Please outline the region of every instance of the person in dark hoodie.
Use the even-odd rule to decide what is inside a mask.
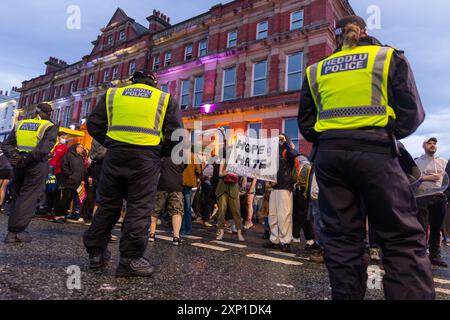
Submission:
[[[386,274],[383,281],[386,299],[435,299],[435,293],[431,265],[426,253],[426,240],[425,233],[418,220],[418,208],[407,178],[402,171],[398,158],[399,152],[395,140],[405,138],[414,133],[424,120],[425,115],[411,68],[403,52],[381,44],[378,40],[368,35],[366,23],[361,17],[349,16],[338,21],[336,28],[338,47],[334,54],[308,67],[302,91],[298,119],[301,134],[309,141],[315,144],[314,165],[320,191],[319,198],[321,217],[324,227],[321,231],[321,236],[326,264],[329,272],[333,300],[364,299],[367,287],[367,265],[363,258],[365,248],[363,233],[365,222],[359,206],[362,201],[373,224],[378,244],[381,248]]]
[[[85,176],[85,168],[83,154],[84,148],[81,144],[77,144],[70,147],[66,155],[62,158],[61,165],[61,176],[60,195],[61,195],[55,210],[55,222],[63,222],[65,217],[68,215],[68,211],[73,200],[78,197],[77,190],[84,181],[83,180]],[[70,216],[68,217],[74,220],[74,217]]]

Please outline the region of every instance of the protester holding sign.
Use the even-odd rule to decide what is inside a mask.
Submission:
[[[293,237],[292,227],[293,201],[293,186],[292,171],[294,167],[294,161],[298,154],[292,146],[288,136],[284,134],[279,136],[279,163],[277,177],[277,182],[274,187],[270,197],[269,212],[269,221],[271,232],[270,240],[263,246],[266,248],[280,248],[284,252],[291,252],[290,248]]]

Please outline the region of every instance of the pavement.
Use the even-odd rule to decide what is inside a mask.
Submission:
[[[155,244],[149,244],[146,256],[160,269],[152,278],[142,279],[119,279],[114,276],[119,256],[117,243],[110,243],[110,249],[113,255],[113,262],[103,271],[95,272],[88,270],[88,260],[82,242],[82,235],[88,226],[67,224],[63,225],[34,219],[29,229],[34,238],[32,244],[7,245],[0,242],[0,300],[181,300],[327,300],[331,298],[331,293],[327,271],[324,265],[311,263],[299,245],[293,246],[295,251],[300,251],[300,257],[262,248],[261,225],[245,232],[247,243],[239,243],[234,235],[226,235],[224,242],[215,242],[215,229],[205,230],[198,224],[194,224],[194,233],[181,248],[172,246],[170,230],[160,227]],[[438,299],[450,300],[450,269],[434,268],[434,272]],[[380,286],[376,285],[367,291],[366,299],[371,300],[383,299],[383,292]],[[7,216],[0,214],[0,241],[6,236]],[[445,260],[450,263],[450,247],[443,248]],[[114,230],[115,235],[120,236],[120,230]],[[372,269],[379,266],[372,265]]]

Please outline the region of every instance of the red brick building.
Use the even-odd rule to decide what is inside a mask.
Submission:
[[[347,0],[236,0],[224,5],[216,5],[207,12],[172,26],[169,18],[157,11],[147,18],[149,27],[145,27],[126,15],[123,10],[117,9],[111,20],[93,43],[94,47],[91,53],[72,65],[55,58],[48,59],[46,74],[22,83],[20,105],[27,113],[33,105],[42,101],[50,101],[54,107],[53,120],[64,126],[79,126],[83,120],[109,86],[123,86],[134,70],[145,68],[157,72],[160,87],[178,99],[186,128],[193,128],[195,121],[202,121],[204,129],[222,126],[231,129],[277,129],[290,135],[303,151],[308,152],[308,147],[301,139],[296,122],[305,67],[332,53],[334,46],[333,21],[354,12]]]

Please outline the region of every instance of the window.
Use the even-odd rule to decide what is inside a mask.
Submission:
[[[204,39],[199,42],[199,57],[202,57],[207,55],[208,46],[208,42],[207,39]]]
[[[107,38],[107,45],[112,45],[113,43],[113,39],[114,41],[113,36],[114,35],[109,35]]]
[[[103,76],[103,82],[108,82],[109,80],[109,71],[108,69],[104,71]]]
[[[90,99],[86,100],[85,100],[82,111],[81,116],[82,119],[84,119],[88,117],[90,111],[91,101]]]
[[[114,68],[113,66],[112,73],[112,80],[117,80],[119,77],[119,69],[116,65]]]
[[[160,57],[161,56],[157,55],[155,57],[154,55],[153,62],[153,70],[158,70],[159,68],[160,61]]]
[[[190,86],[190,81],[188,80],[182,80],[181,85],[181,92],[180,107],[183,111],[184,110],[188,107],[189,100]]]
[[[90,74],[89,76],[88,85],[90,87],[94,86],[94,79],[95,81],[94,76],[94,74]]]
[[[119,40],[121,41],[125,41],[126,39],[126,33],[123,29],[123,31],[120,31],[119,36]]]
[[[232,48],[237,46],[237,31],[235,30],[228,33],[228,44],[227,48]]]
[[[133,75],[135,73],[136,69],[136,65],[135,61],[131,61],[133,62],[130,62],[129,66],[129,70],[128,74],[131,75]]]
[[[291,25],[290,30],[295,30],[303,28],[304,14],[303,10],[301,10],[299,11],[293,12],[291,15]]]
[[[194,87],[194,101],[193,106],[197,106],[195,107],[201,106],[203,99],[203,93],[204,81],[204,77],[202,76],[200,76],[195,78]]]
[[[64,93],[64,85],[61,85],[59,91],[59,97],[62,97]]]
[[[75,86],[76,82],[74,80],[72,83],[71,81],[70,88],[70,93],[72,93],[76,91],[76,84]]]
[[[53,112],[53,121],[55,124],[59,124],[60,118],[60,109],[55,109]]]
[[[284,133],[289,137],[296,147],[297,150],[299,150],[300,133],[299,130],[297,119],[293,118],[294,119],[285,119],[284,122]]]
[[[263,95],[267,93],[267,60],[253,64],[253,89],[252,96],[254,96]]]
[[[163,84],[161,87],[161,91],[168,93],[168,86],[169,88],[168,82],[167,84]]]
[[[33,97],[33,103],[36,104],[37,102],[38,95],[36,92]]]
[[[260,123],[252,123],[250,124],[249,125],[249,129],[248,136],[252,138],[259,139],[261,134],[262,124]]]
[[[58,96],[58,88],[56,87],[55,86],[53,94],[53,98],[56,99]],[[27,98],[27,103],[25,104],[28,104],[28,100]]]
[[[185,61],[192,59],[193,53],[193,46],[194,45],[190,44],[185,47]]]
[[[223,94],[223,101],[235,99],[236,95],[236,68],[235,67],[224,70]]]
[[[8,109],[10,108],[5,108],[3,114],[3,120],[6,120],[8,113]]]
[[[171,62],[171,60],[172,56],[171,51],[167,51],[169,52],[166,52],[165,56],[165,60],[164,65],[166,66],[170,66]]]
[[[258,23],[257,28],[257,40],[264,39],[268,37],[268,20],[265,20],[265,21]]]
[[[42,95],[42,101],[46,101],[47,99],[47,90],[43,90]]]
[[[65,110],[64,119],[64,127],[68,128],[70,126],[71,122],[71,106],[66,106]]]
[[[287,68],[286,66],[287,74],[286,87],[286,91],[300,90],[302,85],[303,69],[303,52],[298,52],[287,56],[287,62]]]

